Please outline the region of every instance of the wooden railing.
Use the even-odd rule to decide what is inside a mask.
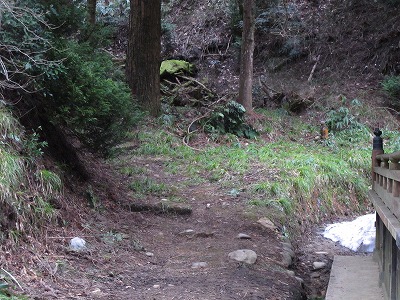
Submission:
[[[381,198],[386,205],[395,216],[399,219],[400,217],[400,208],[399,204],[400,200],[399,198],[400,194],[400,152],[396,152],[391,154],[383,154],[377,155],[376,159],[380,164],[374,168],[374,179],[373,188]]]
[[[385,299],[400,299],[400,249],[399,251],[400,242],[400,152],[388,154],[384,154],[382,140],[381,136],[382,132],[377,129],[374,132],[375,136],[373,144],[372,159],[372,188],[368,194],[376,210],[377,215],[376,224],[376,245],[374,254],[379,263],[380,271],[380,282],[385,292]]]

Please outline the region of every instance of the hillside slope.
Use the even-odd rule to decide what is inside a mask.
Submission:
[[[380,104],[382,96],[379,92],[381,80],[387,75],[395,75],[400,73],[400,25],[399,8],[384,1],[379,2],[363,1],[302,1],[285,1],[269,7],[263,2],[259,2],[257,24],[255,58],[255,79],[254,96],[256,106],[264,105],[266,97],[258,80],[266,81],[271,88],[284,92],[299,91],[309,94],[311,89],[316,100],[322,102],[333,95],[342,94],[349,98],[359,98],[367,100],[371,105]],[[164,58],[181,57],[195,63],[199,69],[199,77],[220,93],[234,94],[238,86],[238,65],[240,34],[240,23],[235,8],[230,1],[210,1],[206,3],[193,1],[181,1],[171,6],[166,6],[165,25],[168,30],[164,37]],[[314,64],[316,67],[310,83],[308,79]]]

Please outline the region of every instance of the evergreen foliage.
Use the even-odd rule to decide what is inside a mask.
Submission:
[[[389,97],[388,101],[390,106],[396,109],[400,109],[400,76],[393,76],[387,78],[382,82],[382,86],[383,90],[387,93]]]
[[[46,57],[47,50],[51,48],[51,44],[48,39],[51,37],[50,26],[45,20],[42,7],[36,3],[32,3],[32,1],[19,0],[14,2],[10,1],[4,1],[0,2],[1,18],[0,43],[0,71],[2,75],[0,81],[0,91],[2,98],[8,100],[10,91],[17,90],[32,91],[32,82],[34,82],[38,75],[57,65],[57,62],[49,61]]]
[[[206,132],[211,133],[216,133],[221,134],[230,133],[235,135],[239,137],[244,137],[250,139],[256,138],[258,135],[257,131],[248,124],[246,123],[244,115],[246,111],[244,107],[240,104],[234,101],[230,101],[223,107],[219,107],[212,113],[210,118],[205,122],[204,127]]]
[[[106,153],[110,147],[121,141],[140,116],[138,108],[133,101],[128,87],[123,80],[123,72],[114,66],[111,55],[102,48],[108,44],[113,30],[108,26],[98,25],[91,29],[85,25],[82,7],[71,5],[60,7],[59,3],[54,1],[46,1],[50,10],[49,21],[60,16],[69,27],[64,30],[56,31],[52,41],[54,48],[49,52],[50,60],[62,62],[58,68],[44,74],[43,80],[39,81],[37,87],[41,90],[43,103],[52,119],[57,122],[73,130],[80,138],[83,143],[95,150]]]
[[[130,92],[123,80],[122,71],[115,68],[110,55],[103,48],[109,44],[112,28],[100,24],[94,27],[86,25],[84,7],[80,1],[70,0],[42,0],[38,2],[20,0],[13,2],[2,2],[2,29],[0,33],[0,70],[4,76],[0,82],[0,92],[3,99],[12,98],[10,91],[15,90],[22,94],[22,100],[45,109],[46,117],[52,121],[68,127],[79,136],[86,145],[105,153],[109,147],[119,142],[134,123],[138,110],[131,98]]]
[[[360,106],[361,104],[358,99],[353,99],[351,102],[349,107],[343,106],[338,107],[340,108],[330,110],[327,114],[326,124],[330,131],[339,131],[347,129],[356,129],[361,127],[361,125],[358,121],[356,117],[351,111]],[[343,97],[342,102],[344,103],[346,102],[346,98]]]
[[[110,57],[107,53],[93,49],[89,42],[64,41],[58,44],[59,50],[54,52],[55,59],[64,59],[62,68],[56,77],[42,82],[45,101],[49,106],[50,110],[54,110],[54,115],[56,119],[74,130],[84,143],[93,148],[103,152],[123,139],[127,130],[135,123],[134,115],[138,116],[138,109],[133,103],[128,86],[118,79],[119,73],[115,69]]]

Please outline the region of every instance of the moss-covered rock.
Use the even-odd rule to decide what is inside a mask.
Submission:
[[[192,75],[195,71],[195,66],[192,64],[183,60],[166,60],[161,63],[160,72],[160,76],[163,77],[170,75],[176,75],[187,74]]]

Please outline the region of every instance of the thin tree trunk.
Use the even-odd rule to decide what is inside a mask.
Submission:
[[[243,9],[243,27],[242,40],[241,55],[240,68],[239,91],[239,101],[245,108],[247,112],[252,112],[252,96],[253,74],[253,63],[254,43],[255,19],[254,14],[255,8],[255,4],[254,0],[244,0]]]
[[[134,4],[134,15],[137,19],[132,23],[135,25],[133,37],[135,38],[134,43],[134,65],[136,88],[136,94],[139,104],[153,116],[157,116],[161,113],[160,90],[161,37],[161,0],[131,0]]]

